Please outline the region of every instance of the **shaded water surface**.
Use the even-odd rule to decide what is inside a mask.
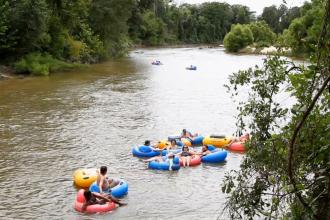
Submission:
[[[86,70],[54,74],[49,77],[34,77],[0,82],[0,195],[2,199],[0,207],[0,219],[179,219],[223,219],[227,218],[223,211],[225,195],[221,193],[221,185],[225,172],[239,167],[242,155],[230,153],[225,164],[217,165],[203,165],[193,168],[186,168],[173,173],[148,170],[146,164],[131,155],[131,147],[144,143],[144,139],[159,140],[180,132],[184,128],[204,134],[233,134],[235,130],[235,106],[223,85],[232,72],[262,63],[262,56],[240,56],[227,54],[221,49],[179,48],[181,49],[148,49],[132,52],[129,58],[117,61],[112,61],[92,66]],[[129,184],[129,193],[125,200],[129,206],[116,209],[113,213],[91,215],[83,215],[74,211],[73,206],[76,190],[72,184],[72,172],[78,168],[98,167],[107,164],[111,176],[124,178]],[[190,64],[197,65],[197,71],[189,71],[184,68]],[[151,62],[155,59],[160,60],[164,65],[152,67]]]

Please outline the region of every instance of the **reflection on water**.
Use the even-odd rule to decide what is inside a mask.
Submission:
[[[220,184],[226,171],[238,168],[242,158],[241,154],[229,154],[227,162],[218,166],[204,164],[193,168],[186,168],[173,173],[148,170],[144,163],[131,155],[131,147],[143,143],[145,139],[159,140],[173,134],[177,134],[184,128],[204,134],[231,134],[235,132],[235,105],[223,86],[229,74],[262,62],[262,56],[239,56],[225,54],[222,49],[211,49],[183,48],[179,49],[146,49],[141,53],[133,53],[126,59],[94,65],[87,69],[68,73],[60,73],[45,77],[0,82],[0,195],[3,199],[0,208],[0,219],[94,219],[171,219],[175,218],[188,219],[221,219],[228,218],[222,212],[225,196],[221,192]],[[72,174],[75,169],[83,167],[98,167],[105,164],[109,166],[110,175],[124,178],[129,184],[129,193],[125,200],[129,205],[118,209],[111,213],[90,216],[77,213],[72,209],[76,190],[72,185]],[[152,67],[151,62],[155,59],[160,60],[164,65]],[[197,71],[189,71],[184,68],[192,64],[197,66]]]

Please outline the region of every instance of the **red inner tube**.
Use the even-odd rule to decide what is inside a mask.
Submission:
[[[111,211],[116,208],[116,207],[115,203],[111,202],[112,203],[108,202],[107,203],[100,205],[98,204],[94,205],[90,205],[86,207],[85,213],[92,213],[107,212]],[[85,201],[84,194],[84,190],[82,189],[80,189],[77,194],[77,195],[74,206],[75,210],[79,212],[83,212],[82,209],[83,205]]]
[[[243,152],[245,151],[245,147],[243,142],[236,142],[234,143],[233,143],[229,146],[228,147],[229,150],[234,151],[238,151]]]
[[[199,156],[193,155],[195,156],[191,156],[191,160],[190,161],[189,166],[196,166],[201,164],[201,157]],[[180,157],[180,166],[183,166],[183,163]]]

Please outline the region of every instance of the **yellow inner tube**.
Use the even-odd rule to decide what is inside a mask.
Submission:
[[[92,183],[96,181],[97,177],[97,169],[79,169],[74,172],[73,177],[74,183],[79,187],[84,188],[88,188]]]
[[[181,138],[182,143],[187,146],[190,147],[192,146],[192,144],[189,139],[185,138]]]
[[[203,139],[203,144],[206,145],[212,145],[216,147],[222,147],[230,143],[231,139],[231,137],[219,138],[212,138],[209,136],[208,136]]]
[[[161,140],[157,143],[157,147],[160,149],[162,149],[166,148],[166,145],[170,145],[170,142],[166,140]]]

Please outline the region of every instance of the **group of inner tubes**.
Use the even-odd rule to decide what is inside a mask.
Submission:
[[[118,199],[124,196],[128,193],[128,186],[127,182],[121,179],[112,179],[107,176],[107,166],[101,166],[100,169],[79,169],[74,172],[73,177],[74,182],[77,187],[80,188],[78,192],[74,203],[74,207],[76,211],[80,212],[91,213],[108,212],[113,210],[118,206],[127,205]]]
[[[196,166],[202,163],[219,163],[224,162],[227,156],[227,151],[223,149],[232,150],[230,151],[244,152],[245,148],[244,144],[249,138],[249,134],[246,134],[238,138],[232,137],[228,137],[221,135],[213,135],[205,137],[197,134],[193,134],[185,129],[183,129],[181,135],[177,136],[170,136],[167,141],[160,141],[152,146],[149,140],[145,141],[144,145],[132,148],[132,152],[134,156],[146,158],[143,161],[148,163],[148,168],[159,170],[178,170],[182,167]],[[191,146],[202,146],[201,151],[195,151]]]
[[[202,163],[220,163],[226,160],[227,155],[227,151],[219,148],[225,148],[230,150],[244,152],[245,150],[244,144],[249,138],[248,134],[242,136],[238,138],[228,137],[220,135],[213,135],[205,137],[197,134],[192,135],[192,133],[183,128],[182,134],[178,136],[170,136],[167,141],[160,141],[155,145],[151,145],[149,140],[145,141],[144,146],[134,147],[132,151],[134,156],[148,158],[143,161],[148,162],[149,169],[166,170],[178,170],[182,167],[196,166]],[[73,177],[74,183],[79,189],[74,203],[74,207],[78,212],[95,213],[112,211],[115,207],[127,205],[119,200],[128,193],[128,185],[126,181],[121,179],[112,179],[107,176],[107,166],[102,166],[98,169],[79,169],[74,172]],[[201,151],[192,150],[192,146],[202,146]]]
[[[156,66],[160,65],[164,65],[163,64],[162,62],[158,60],[155,60],[150,63],[153,65],[158,65]],[[185,68],[188,70],[197,70],[197,66],[191,65]]]

